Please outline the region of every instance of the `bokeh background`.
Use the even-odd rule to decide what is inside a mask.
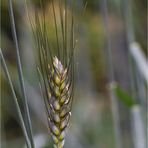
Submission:
[[[139,44],[138,48],[142,54],[142,60],[147,60],[147,0],[76,0],[76,7],[74,15],[75,21],[75,37],[78,41],[75,56],[75,92],[71,119],[66,138],[65,148],[146,148],[147,122],[147,88],[148,82],[143,75],[145,75],[137,63],[141,63],[141,59],[135,56],[130,51],[130,46],[134,40]],[[52,147],[51,140],[47,128],[46,118],[43,99],[42,99],[39,88],[39,82],[36,69],[38,63],[37,54],[30,24],[27,17],[27,12],[24,0],[13,0],[13,4],[18,39],[20,48],[21,58],[30,113],[32,124],[35,143],[37,148]],[[1,66],[0,76],[1,76],[1,140],[2,148],[22,148],[26,146],[12,97],[11,91]],[[12,37],[11,25],[8,10],[8,5],[7,0],[1,0],[1,48],[7,63],[8,67],[20,105],[23,112],[23,106],[16,64],[16,56],[14,43]],[[56,44],[53,19],[50,0],[44,0],[45,6],[43,11],[40,6],[39,0],[28,0],[28,13],[32,18],[35,8],[40,12],[45,11],[49,29],[49,37],[53,45]],[[126,102],[122,93],[120,100],[120,93],[116,93],[114,89],[115,81],[124,92],[133,98],[136,105],[131,107]],[[144,136],[139,139],[140,144],[145,143],[144,147],[138,147],[136,141],[137,136]],[[138,133],[134,132],[137,125],[142,130]],[[58,2],[55,0],[55,7],[58,16]],[[71,0],[67,0],[69,8],[69,13],[71,12],[70,5]]]

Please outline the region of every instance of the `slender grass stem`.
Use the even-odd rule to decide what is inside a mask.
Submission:
[[[129,68],[130,73],[131,89],[131,95],[135,98],[142,100],[142,98],[140,94],[137,95],[137,88],[135,84],[136,79],[134,79],[135,72],[136,72],[136,76],[138,72],[142,72],[143,76],[143,78],[148,78],[146,75],[147,75],[147,60],[146,62],[143,55],[142,57],[141,50],[140,46],[136,43],[135,38],[134,28],[133,23],[133,16],[134,14],[132,12],[132,1],[130,0],[124,0],[123,2],[124,11],[124,15],[126,23],[126,32],[128,44],[128,48]],[[147,143],[142,142],[141,144],[141,139],[148,141],[147,140],[142,128],[140,130],[140,127],[138,132],[137,133],[137,128],[133,129],[134,135],[133,140],[135,147],[140,147],[140,148],[144,147],[145,148],[147,145]],[[136,126],[139,124],[139,125],[144,126],[143,118],[142,120],[140,116],[139,117],[139,122],[140,123],[134,125]],[[133,120],[134,120],[135,113],[134,114],[132,112]],[[141,137],[145,137],[140,139],[139,140],[139,135],[141,134]],[[147,119],[146,122],[146,126],[148,122],[148,120]],[[137,84],[138,87],[141,88],[141,86],[139,87],[139,84]],[[142,78],[140,81],[142,82]],[[148,111],[146,108],[146,112]],[[144,82],[143,85],[144,87]],[[135,57],[136,55],[136,59]],[[133,112],[133,110],[131,111]],[[134,67],[135,66],[137,67]],[[135,109],[134,111],[135,112]],[[137,110],[136,111],[137,113]]]
[[[103,1],[102,2],[102,9],[103,9],[102,11],[104,20],[105,28],[106,31],[105,31],[107,42],[106,54],[108,62],[107,60],[108,65],[109,64],[108,68],[109,74],[109,80],[112,86],[112,82],[113,83],[115,79],[114,70],[114,66],[112,61],[113,61],[111,46],[111,38],[109,30],[109,20],[108,22],[109,17],[108,6],[108,2],[109,1],[105,0]],[[117,99],[113,91],[111,89],[110,91],[111,103],[111,107],[113,116],[114,128],[116,144],[116,148],[122,148],[121,131],[120,126],[120,122],[119,111]]]
[[[18,98],[17,100],[16,94],[14,90],[14,89],[10,76],[6,63],[1,50],[0,48],[0,53],[1,63],[3,67],[5,73],[8,80],[8,82],[10,86],[12,93],[14,101],[16,108],[19,118],[21,125],[24,135],[26,142],[28,148],[31,148],[30,143],[30,142],[27,132],[24,122],[20,108],[18,102]]]
[[[131,92],[131,96],[132,94],[133,98],[137,98],[135,94],[135,90],[136,90],[133,77],[133,59],[131,57],[130,49],[130,45],[135,39],[135,38],[132,22],[132,11],[131,4],[131,0],[125,0],[123,1],[124,13],[125,20],[126,24],[125,22],[126,28],[126,32],[128,44],[128,49],[129,47],[128,53],[129,69],[130,82],[131,86],[130,85]]]
[[[26,114],[26,117],[27,121],[26,121],[28,133],[30,138],[32,148],[34,148],[34,144],[33,140],[32,129],[30,117],[29,112],[28,106],[26,93],[24,83],[22,68],[21,64],[20,55],[19,49],[17,36],[16,31],[14,17],[13,11],[12,0],[8,0],[9,6],[9,12],[11,23],[13,37],[15,44],[16,49],[17,61],[18,72],[20,83],[22,94],[22,95],[24,99],[23,102],[24,100],[24,106]]]

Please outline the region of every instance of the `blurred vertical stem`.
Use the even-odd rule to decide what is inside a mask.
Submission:
[[[8,0],[9,6],[9,12],[11,23],[13,38],[13,39],[15,43],[16,50],[17,62],[18,72],[20,84],[23,98],[25,111],[26,115],[26,120],[27,118],[26,125],[27,129],[30,139],[32,148],[34,148],[34,144],[33,140],[32,129],[30,117],[28,106],[26,93],[24,83],[22,68],[21,64],[20,55],[20,50],[18,45],[18,41],[16,33],[16,29],[15,24],[13,11],[12,0]]]
[[[18,102],[18,100],[15,93],[13,85],[11,80],[10,75],[8,71],[6,63],[1,50],[0,48],[0,53],[1,63],[3,67],[5,73],[10,87],[12,92],[13,97],[16,108],[19,118],[23,132],[25,137],[26,143],[28,148],[31,148],[30,143],[26,129],[22,115]]]
[[[147,62],[144,62],[144,58],[141,58],[141,53],[138,51],[141,51],[141,49],[136,42],[136,45],[135,42],[135,38],[133,26],[132,5],[132,1],[130,0],[124,0],[123,8],[125,17],[126,25],[126,31],[128,43],[129,55],[130,76],[131,80],[131,87],[132,93],[131,95],[136,98],[142,99],[143,95],[141,96],[138,92],[138,96],[136,95],[135,94],[136,91],[137,93],[136,86],[134,86],[134,85],[137,80],[133,78],[134,71],[133,70],[135,70],[135,73],[142,72],[143,76],[143,79],[139,80],[142,82],[144,78],[147,79],[147,75],[145,71],[145,68],[148,69],[147,68]],[[137,124],[133,122],[135,125],[133,126],[137,126],[140,125],[140,128],[138,132],[136,128],[133,129],[134,134],[138,134],[133,137],[134,144],[136,148],[146,148],[147,143],[142,143],[140,138],[139,137],[140,134],[141,138],[145,138],[143,139],[144,141],[146,136],[142,130],[144,130],[144,123],[141,114],[141,110],[139,110],[139,115],[138,113],[139,119],[137,120],[139,120]],[[136,114],[132,114],[133,118],[134,121],[135,117],[134,115]],[[136,66],[135,69],[133,69],[133,66]],[[147,123],[146,124],[148,123],[148,118],[146,119]],[[140,85],[145,85],[144,83]],[[146,115],[147,113],[147,108],[146,110]],[[133,113],[133,110],[130,111]],[[148,132],[148,127],[147,130],[146,132]],[[136,58],[134,57],[137,56]],[[140,66],[138,65],[141,64]],[[144,69],[143,66],[145,67]],[[136,120],[135,122],[137,122]]]
[[[130,45],[134,40],[134,34],[132,22],[132,15],[131,4],[131,0],[124,0],[123,3],[123,9],[125,17],[126,27],[126,32],[128,44],[128,48],[130,49]],[[135,90],[136,90],[133,77],[133,69],[134,71],[133,66],[134,64],[130,54],[130,50],[128,50],[128,54],[129,66],[130,77],[131,89],[131,94],[133,98],[137,98],[135,95]]]
[[[137,148],[146,148],[146,142],[144,134],[143,122],[141,113],[141,109],[139,105],[134,105],[131,109],[131,111],[132,125],[133,133],[134,147]]]
[[[111,104],[113,116],[114,126],[115,132],[116,144],[116,148],[120,148],[122,147],[121,143],[121,139],[120,122],[118,106],[118,103],[115,95],[111,87],[111,85],[115,85],[113,84],[114,82],[114,71],[112,55],[111,46],[110,34],[109,29],[109,25],[108,25],[109,23],[108,18],[109,20],[108,11],[107,0],[105,0],[101,2],[103,16],[105,27],[105,29],[107,41],[107,53],[106,53],[108,61],[106,62],[110,65],[108,65],[109,76],[110,86],[110,90]]]

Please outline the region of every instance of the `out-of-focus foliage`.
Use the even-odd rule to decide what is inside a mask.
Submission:
[[[147,30],[146,32],[147,28],[147,1],[145,0],[140,0],[142,1],[136,0],[134,0],[133,5],[132,9],[133,8],[134,24],[134,29],[136,36],[136,40],[140,42],[142,46],[142,50],[143,48],[146,55],[147,56],[148,56],[147,49],[147,32],[146,34]]]
[[[77,0],[76,11],[74,14],[75,20],[75,33],[78,43],[76,53],[76,62],[75,64],[77,68],[76,73],[76,85],[75,96],[71,119],[65,147],[72,148],[91,148],[114,148],[115,146],[114,128],[113,123],[113,117],[111,111],[111,103],[109,93],[107,88],[108,84],[108,70],[106,67],[111,65],[107,61],[106,53],[107,39],[105,32],[104,18],[102,12],[102,1],[98,0]],[[131,148],[132,143],[131,139],[129,114],[122,105],[131,107],[135,102],[131,96],[125,92],[129,92],[128,81],[127,75],[123,75],[129,71],[122,71],[128,67],[125,63],[128,59],[123,57],[127,54],[126,41],[125,20],[123,12],[124,10],[121,0],[112,0],[108,1],[109,17],[109,33],[113,42],[111,46],[112,50],[115,74],[116,79],[121,87],[116,87],[114,90],[121,103],[120,122],[122,129],[122,142],[126,148]],[[40,102],[37,101],[33,93],[35,92],[42,102],[43,101],[40,95],[40,91],[36,85],[38,84],[38,79],[32,72],[32,70],[36,71],[37,61],[33,61],[36,63],[32,68],[33,58],[37,53],[37,49],[32,45],[36,44],[30,36],[31,28],[27,19],[27,15],[25,11],[20,11],[22,8],[25,9],[24,2],[19,6],[17,2],[21,3],[23,1],[14,1],[14,11],[18,37],[20,41],[23,70],[25,76],[28,81],[26,86],[27,90],[27,96],[31,94],[28,100],[36,100],[29,105],[33,124],[33,129],[34,135],[38,135],[41,133],[45,134],[49,139],[47,140],[46,147],[52,147],[46,126],[46,121],[41,121],[34,108],[41,112]],[[9,86],[7,85],[3,71],[0,72],[2,85],[1,92],[2,90],[2,103],[1,107],[2,115],[0,118],[4,127],[2,133],[3,140],[7,147],[16,148],[16,145],[22,147],[23,147],[24,142],[13,102],[11,97],[12,97]],[[18,79],[16,65],[14,44],[13,44],[9,17],[8,12],[7,0],[2,0],[1,6],[1,46],[5,56],[11,76],[15,86],[15,90],[19,97],[19,103],[22,104],[18,83]],[[141,44],[146,54],[146,46],[147,40],[146,33],[147,27],[146,0],[132,0],[133,14],[133,28],[136,36],[136,40]],[[55,27],[53,21],[53,15],[51,5],[51,0],[45,0],[43,1],[46,18],[47,29],[47,34],[54,49],[56,48]],[[32,7],[29,7],[29,14],[34,20],[34,9],[35,7],[40,16],[42,11],[40,4],[40,0],[27,0]],[[61,31],[61,25],[60,27],[58,3],[55,0],[55,9],[58,16],[57,20],[58,22],[58,31]],[[83,9],[86,2],[88,3],[85,12]],[[71,9],[68,9],[69,13],[71,14]],[[30,68],[26,69],[26,64]],[[34,90],[30,89],[30,85]],[[120,84],[120,83],[124,82],[124,84]]]
[[[131,96],[126,93],[128,92],[125,92],[119,85],[115,85],[117,86],[113,86],[115,87],[113,88],[115,92],[115,93],[119,100],[121,100],[121,102],[123,102],[126,106],[131,107],[134,105],[135,105],[135,101],[134,100]]]

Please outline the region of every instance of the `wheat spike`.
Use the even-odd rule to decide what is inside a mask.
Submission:
[[[61,148],[64,146],[65,136],[65,130],[68,125],[70,114],[70,92],[68,80],[67,69],[64,69],[63,65],[61,63],[56,56],[53,59],[53,64],[52,66],[48,66],[49,74],[49,80],[50,88],[48,92],[49,108],[49,115],[48,119],[49,127],[54,144],[55,147],[57,148]]]
[[[74,8],[74,2],[72,2],[71,7],[72,9],[70,15],[70,20],[68,20],[68,14],[67,0],[64,0],[63,6],[61,0],[56,1],[58,2],[60,21],[60,28],[57,24],[58,20],[54,2],[55,1],[51,0],[51,4],[53,11],[54,29],[55,33],[56,47],[52,45],[49,39],[49,35],[47,31],[49,28],[47,27],[46,16],[44,11],[39,15],[38,9],[35,9],[35,14],[34,23],[30,17],[29,18],[38,51],[39,59],[38,72],[40,80],[40,86],[44,101],[47,115],[48,126],[55,148],[63,148],[65,140],[66,127],[68,126],[71,113],[72,104],[74,93],[74,52],[75,48],[74,27],[74,18],[73,14]],[[44,10],[45,5],[41,2],[41,8]]]

